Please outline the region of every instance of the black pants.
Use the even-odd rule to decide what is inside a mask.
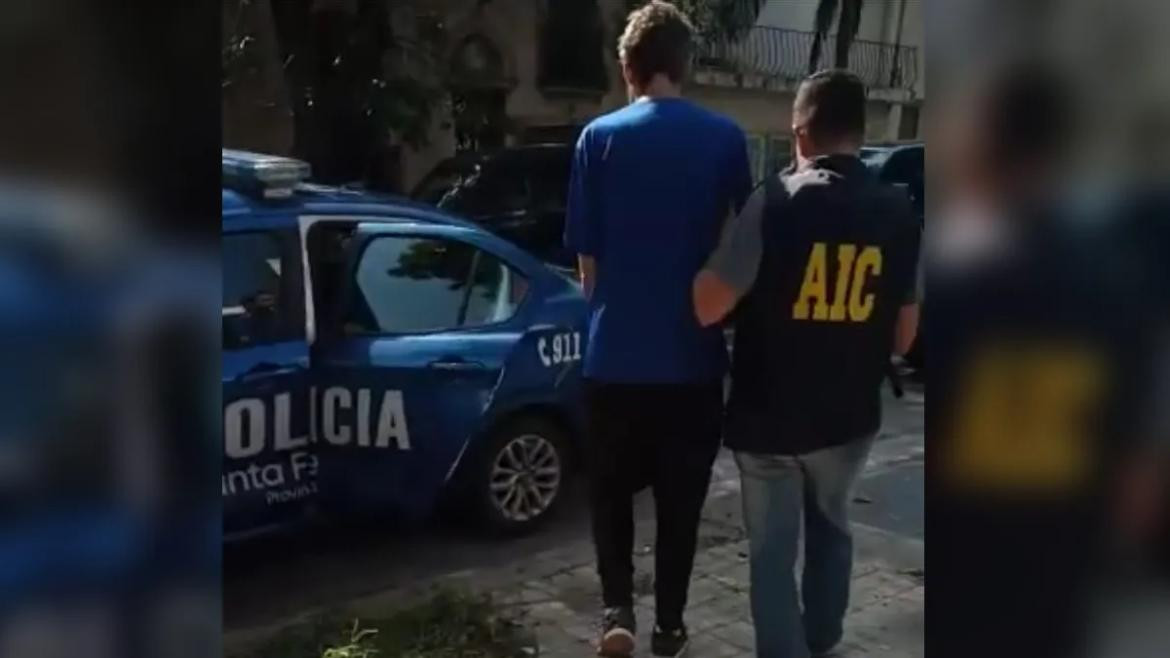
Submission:
[[[649,485],[654,491],[657,522],[655,582],[657,622],[665,628],[677,628],[682,622],[696,546],[701,509],[708,490],[712,465],[719,449],[723,397],[721,382],[697,385],[619,384],[591,381],[585,386],[590,425],[586,451],[590,480],[593,533],[605,607],[633,605],[633,545],[634,539],[633,494]]]

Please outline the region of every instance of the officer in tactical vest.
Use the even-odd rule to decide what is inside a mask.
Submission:
[[[721,242],[693,284],[695,312],[703,326],[717,323],[736,307],[731,392],[723,440],[735,453],[741,471],[744,512],[751,548],[751,599],[759,658],[799,658],[826,653],[840,641],[849,592],[853,548],[846,514],[851,490],[880,425],[880,387],[892,352],[904,353],[912,343],[918,320],[916,277],[920,229],[903,190],[878,183],[858,157],[865,129],[865,91],[860,79],[846,71],[832,70],[814,74],[800,84],[794,104],[793,127],[798,156],[794,167],[762,184],[724,230]],[[802,516],[805,528],[805,563],[800,598],[793,576]]]

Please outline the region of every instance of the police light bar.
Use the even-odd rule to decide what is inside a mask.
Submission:
[[[311,172],[308,163],[291,158],[236,150],[222,149],[222,175],[224,185],[243,193],[258,194],[265,198],[287,198],[291,196],[296,186],[310,177]]]

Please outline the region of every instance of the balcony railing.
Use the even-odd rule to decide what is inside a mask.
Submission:
[[[700,49],[698,61],[700,69],[711,69],[744,74],[752,74],[789,81],[798,81],[807,75],[814,33],[773,27],[755,27],[739,40],[707,43]],[[855,73],[871,88],[913,89],[918,77],[917,47],[911,46],[897,46],[887,43],[856,39],[851,46],[848,69]],[[827,37],[822,41],[821,54],[814,70],[828,67],[834,57],[835,37]]]

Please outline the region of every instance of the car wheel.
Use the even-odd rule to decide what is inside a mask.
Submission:
[[[568,442],[564,432],[554,424],[536,418],[527,418],[507,423],[494,433],[482,452],[473,471],[470,491],[472,507],[480,521],[492,532],[503,534],[521,534],[531,531],[551,516],[563,498],[568,484],[569,459]]]

